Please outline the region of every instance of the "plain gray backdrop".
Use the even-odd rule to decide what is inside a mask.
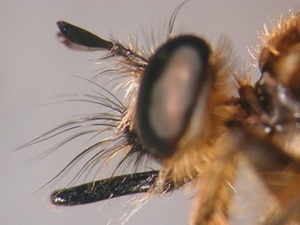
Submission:
[[[0,47],[0,74],[1,78],[0,89],[0,204],[0,224],[73,224],[106,224],[113,218],[110,224],[121,224],[122,216],[130,211],[131,196],[88,205],[65,208],[50,206],[49,197],[51,191],[63,187],[73,177],[80,165],[74,168],[63,177],[48,185],[37,193],[32,194],[61,170],[83,147],[82,140],[76,141],[72,144],[37,162],[38,156],[57,143],[57,139],[14,152],[12,150],[60,124],[71,115],[83,113],[92,113],[97,107],[75,104],[59,104],[43,105],[52,102],[59,101],[57,95],[67,93],[77,93],[89,90],[89,86],[83,81],[72,76],[80,76],[89,79],[95,76],[101,69],[101,65],[93,65],[89,60],[101,55],[101,52],[84,52],[72,51],[60,43],[56,35],[58,31],[56,21],[65,20],[84,28],[107,39],[112,34],[126,44],[128,33],[134,33],[143,43],[143,33],[159,32],[159,28],[168,21],[173,11],[183,1],[179,0],[170,1],[106,0],[80,1],[76,0],[26,1],[1,0],[0,5],[1,12],[0,26],[1,30]],[[180,11],[176,20],[175,27],[204,36],[211,42],[216,42],[222,33],[232,40],[235,54],[245,66],[253,62],[246,48],[257,45],[257,32],[263,30],[263,24],[272,18],[291,9],[298,10],[300,5],[298,0],[255,1],[225,0],[200,1],[194,0],[187,3]],[[187,224],[192,202],[190,196],[181,189],[171,195],[167,195],[162,198],[153,198],[131,216],[126,224],[134,225],[171,224]],[[96,81],[101,84],[107,82],[109,78],[101,78]],[[258,76],[258,71],[254,68],[252,72]]]

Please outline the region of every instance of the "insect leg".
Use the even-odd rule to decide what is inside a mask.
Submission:
[[[235,148],[230,144],[230,140],[227,139],[232,136],[225,135],[218,140],[218,144],[215,146],[220,146],[220,148],[216,148],[217,156],[215,160],[211,165],[206,171],[204,176],[201,180],[201,186],[196,198],[194,213],[190,224],[194,225],[217,224],[227,224],[228,213],[229,209],[229,205],[233,189],[231,185],[235,177],[236,171],[237,148]]]
[[[299,221],[299,207],[300,197],[299,193],[300,187],[300,162],[283,151],[280,147],[273,144],[268,141],[259,138],[242,131],[237,132],[233,131],[243,156],[245,156],[247,161],[251,164],[261,181],[269,192],[270,198],[274,198],[274,202],[267,212],[263,224],[274,224],[272,225],[285,224],[295,220]]]

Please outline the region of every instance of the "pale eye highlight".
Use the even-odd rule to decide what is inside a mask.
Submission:
[[[191,89],[197,81],[196,76],[199,74],[202,63],[194,49],[190,47],[180,47],[174,54],[166,66],[162,76],[153,87],[153,96],[151,99],[149,115],[150,115],[150,122],[153,126],[153,128],[159,137],[167,140],[177,136],[180,132],[183,126],[185,118],[186,110],[192,103],[192,98],[190,98],[190,92],[194,92]]]

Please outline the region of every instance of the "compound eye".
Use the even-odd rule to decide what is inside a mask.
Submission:
[[[138,95],[137,108],[137,117],[139,133],[143,143],[150,153],[160,159],[172,156],[180,140],[188,126],[200,92],[205,86],[208,76],[207,70],[210,51],[210,48],[205,41],[197,37],[188,35],[189,36],[180,36],[172,39],[159,48],[149,61],[149,63],[144,72],[142,78]]]

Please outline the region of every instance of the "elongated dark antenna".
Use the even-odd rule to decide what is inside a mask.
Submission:
[[[61,33],[66,39],[72,43],[89,48],[95,50],[108,50],[111,52],[105,58],[116,56],[120,56],[130,61],[130,64],[136,67],[140,67],[144,68],[148,64],[148,60],[142,56],[125,47],[117,42],[113,42],[105,40],[95,35],[88,31],[64,21],[58,21],[57,25]]]
[[[144,193],[148,191],[152,188],[155,188],[155,184],[158,176],[159,171],[153,170],[153,171],[131,174],[113,177],[106,179],[100,180],[73,187],[59,190],[53,192],[51,196],[51,200],[53,204],[57,205],[68,206],[86,204],[109,199],[113,198],[127,195],[140,193]],[[170,184],[165,187],[165,191],[169,191],[172,190],[172,185]]]
[[[107,41],[93,34],[92,33],[81,28],[68,23],[63,21],[56,22],[58,27],[63,36],[73,43],[76,44],[90,48],[103,49],[111,50],[112,49],[114,44],[112,43],[113,42]]]

